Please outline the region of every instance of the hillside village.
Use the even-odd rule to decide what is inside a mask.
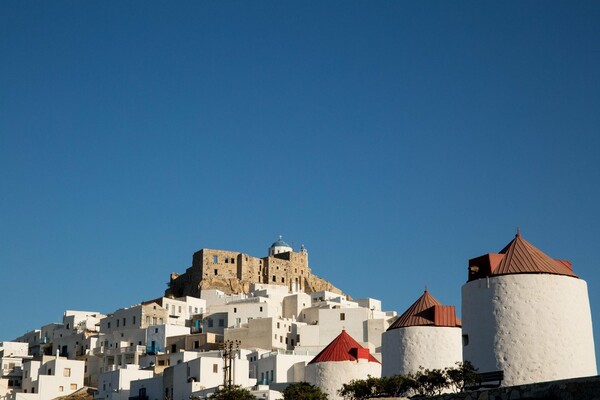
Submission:
[[[202,249],[193,255],[192,264],[183,274],[172,273],[165,295],[108,313],[66,310],[60,323],[46,324],[10,341],[0,342],[0,400],[49,400],[94,387],[94,399],[143,400],[207,398],[226,380],[250,389],[257,399],[280,399],[282,390],[291,383],[306,381],[319,387],[333,399],[340,399],[337,390],[352,379],[413,373],[420,368],[449,368],[466,359],[482,372],[503,371],[502,386],[597,375],[587,284],[575,274],[570,262],[553,259],[517,234],[500,252],[469,259],[462,294],[462,318],[458,318],[454,306],[441,304],[428,290],[399,313],[384,310],[380,301],[372,298],[352,299],[339,289],[312,273],[306,247],[296,251],[280,238],[271,245],[265,258],[232,251]]]

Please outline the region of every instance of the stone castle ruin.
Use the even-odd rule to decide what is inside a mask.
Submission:
[[[311,269],[308,265],[308,252],[303,245],[298,253],[280,237],[269,249],[268,256],[260,258],[254,257],[244,253],[223,250],[203,249],[193,254],[192,266],[182,274],[172,273],[165,295],[177,297],[188,296],[200,297],[201,289],[218,289],[227,294],[240,293],[250,293],[250,284],[269,284],[285,286],[291,291],[303,291],[307,293],[326,291],[343,294],[340,290],[327,281],[312,274]]]

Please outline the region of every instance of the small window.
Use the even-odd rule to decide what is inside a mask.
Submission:
[[[73,390],[77,390],[77,384],[72,383],[71,385],[70,383],[70,389]]]
[[[340,320],[345,320],[345,313],[340,313]]]
[[[217,264],[218,262],[218,256],[213,256],[213,264]]]
[[[48,369],[47,371],[47,375],[52,375],[52,369]]]
[[[123,327],[127,326],[126,325],[126,318],[123,318]]]
[[[283,276],[281,279],[282,284],[283,283],[285,282],[285,278]]]
[[[108,322],[107,324],[107,328],[110,329],[111,327],[111,322]]]
[[[237,312],[237,308],[234,307],[233,312],[236,313]]]
[[[218,364],[213,364],[213,373],[218,373]]]
[[[273,276],[272,281],[275,282],[276,282],[276,276]]]
[[[178,306],[178,313],[181,314],[182,312],[182,306]]]
[[[224,327],[224,319],[219,319],[219,327]]]
[[[208,319],[208,327],[213,327],[213,321],[212,319]]]
[[[469,337],[466,333],[465,335],[462,335],[463,346],[467,346],[469,343]]]
[[[218,270],[216,269],[214,269],[214,275],[218,275]]]
[[[63,372],[63,376],[66,377],[70,377],[71,375],[71,369],[69,368],[64,368]]]
[[[59,386],[58,390],[59,392],[63,392],[64,391],[64,387],[63,386]]]
[[[135,325],[136,323],[136,316],[133,316],[132,319],[132,324]]]
[[[116,321],[116,327],[119,327],[120,320],[118,318]]]
[[[280,326],[280,324],[278,321],[277,323],[277,327],[279,330]]]
[[[263,311],[263,307],[261,307],[263,306],[259,307],[259,311],[262,312]]]

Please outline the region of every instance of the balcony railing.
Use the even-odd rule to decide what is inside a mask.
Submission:
[[[161,352],[164,352],[164,350],[161,346],[157,345],[150,345],[146,346],[146,353],[150,355],[154,355]]]
[[[116,348],[108,348],[104,346],[98,347],[93,350],[93,354],[96,356],[112,356],[122,354],[136,354],[134,353],[142,354],[146,353],[146,346],[136,345],[131,346]]]

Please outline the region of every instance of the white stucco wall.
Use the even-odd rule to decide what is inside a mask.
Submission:
[[[40,400],[51,399],[69,394],[83,387],[85,362],[76,360],[68,360],[64,358],[57,358],[53,356],[43,356],[41,361],[35,360],[23,364],[23,377],[22,386],[23,392],[31,393],[35,392]]]
[[[586,282],[572,277],[544,274],[516,274],[493,277],[466,283],[462,289],[462,316],[464,340],[468,339],[468,344],[463,347],[463,358],[473,363],[481,372],[503,370],[505,375],[503,386],[507,386],[595,375],[597,375],[590,309]]]
[[[442,369],[446,367],[454,367],[456,362],[462,361],[462,346],[461,329],[457,327],[414,326],[389,330],[382,335],[382,376],[401,375],[417,372],[421,366],[428,369]]]
[[[153,371],[149,370],[141,370],[137,367],[139,366],[129,365],[125,368],[116,370],[100,374],[98,381],[98,393],[97,397],[101,399],[116,400],[127,400],[130,395],[130,389],[132,381],[137,381],[153,378]],[[136,391],[133,395],[137,395]]]
[[[264,354],[255,362],[256,368],[256,376],[260,381],[266,377],[270,379],[272,370],[273,378],[273,383],[299,382],[304,380],[304,366],[314,358],[316,354],[302,352],[301,354],[285,354],[281,351]]]
[[[311,364],[307,365],[305,372],[306,381],[321,388],[324,392],[328,394],[330,400],[341,400],[344,398],[339,396],[337,391],[342,388],[342,385],[356,379],[365,379],[369,376],[377,377],[381,377],[381,364],[372,362],[367,362],[365,359],[358,362],[352,361],[324,362]]]

